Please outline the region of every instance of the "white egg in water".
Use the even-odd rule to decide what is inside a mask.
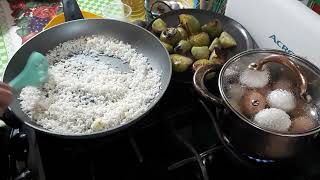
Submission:
[[[289,92],[290,91],[279,89],[277,89],[268,94],[267,99],[267,101],[270,107],[275,108],[281,109],[285,111],[285,112],[289,112],[293,110],[296,106],[296,102],[293,93]]]
[[[280,109],[272,108],[262,109],[259,113],[258,112],[255,116],[253,120],[254,122],[262,127],[270,129],[277,131],[288,131],[289,127],[290,129],[291,123],[290,116],[284,111]]]
[[[243,95],[245,91],[245,88],[238,84],[230,84],[227,88],[228,95],[230,96],[230,99],[232,99],[236,101],[237,102],[239,102]]]
[[[292,91],[295,87],[291,81],[287,79],[279,79],[279,80],[273,83],[273,90],[280,89],[286,90],[288,91]]]

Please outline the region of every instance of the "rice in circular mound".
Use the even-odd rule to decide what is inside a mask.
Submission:
[[[49,81],[41,87],[37,88],[33,87],[26,87],[22,89],[20,96],[22,110],[34,121],[44,128],[57,133],[66,134],[85,134],[113,127],[128,122],[147,110],[152,101],[158,96],[161,86],[161,73],[152,68],[148,63],[148,59],[141,54],[137,53],[130,45],[117,40],[100,36],[89,36],[65,42],[50,51],[46,55],[50,65],[49,70]],[[124,64],[128,64],[129,69],[126,73],[113,68],[107,63],[99,59],[104,56],[115,57]]]

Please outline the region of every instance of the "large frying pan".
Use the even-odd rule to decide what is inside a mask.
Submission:
[[[156,18],[151,22],[150,22],[146,28],[150,31],[152,31],[152,24],[156,19],[160,18],[170,27],[175,27],[179,25],[179,20],[178,16],[181,14],[187,14],[192,15],[198,19],[201,25],[207,23],[211,20],[216,19],[220,20],[224,30],[231,34],[237,42],[237,46],[234,48],[228,49],[227,59],[228,59],[241,52],[254,48],[254,43],[253,39],[249,33],[241,24],[234,20],[226,16],[211,11],[207,11],[198,9],[178,9],[180,10],[175,10],[167,12],[162,14]],[[193,75],[192,69],[188,71],[181,73],[177,73],[173,72],[172,80],[178,83],[192,85]]]
[[[14,92],[14,99],[10,107],[11,111],[7,111],[3,119],[9,124],[14,124],[12,119],[8,119],[15,116],[11,112],[12,112],[23,122],[28,126],[42,132],[52,135],[68,138],[86,138],[109,135],[129,127],[140,120],[151,110],[164,94],[169,84],[171,77],[172,68],[169,55],[158,39],[153,34],[138,26],[129,23],[106,19],[83,19],[81,12],[75,0],[63,0],[64,11],[67,22],[44,31],[39,34],[24,44],[15,54],[10,61],[4,73],[4,82],[7,83],[20,73],[25,66],[27,58],[34,50],[44,54],[55,47],[59,44],[82,36],[91,35],[104,35],[113,37],[124,42],[132,45],[137,51],[147,57],[152,68],[161,72],[161,89],[159,95],[153,101],[146,112],[135,119],[125,124],[121,125],[99,132],[83,135],[64,135],[55,133],[47,130],[34,123],[20,108],[20,102],[18,99],[20,92]],[[118,64],[111,64],[114,66]],[[110,62],[112,63],[112,58]]]

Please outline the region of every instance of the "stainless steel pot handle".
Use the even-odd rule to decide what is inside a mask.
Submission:
[[[224,106],[224,101],[219,97],[210,92],[209,92],[204,83],[206,75],[211,72],[215,72],[216,74],[217,75],[220,71],[222,67],[223,66],[219,64],[216,64],[212,65],[207,65],[199,67],[195,72],[193,78],[193,84],[198,93],[204,97],[205,98],[211,101],[217,105]]]
[[[310,102],[311,101],[311,97],[307,94],[307,84],[306,79],[302,73],[299,67],[287,57],[282,55],[269,55],[261,60],[257,63],[251,63],[249,66],[250,69],[261,71],[264,65],[271,62],[281,64],[287,67],[292,71],[293,71],[299,80],[299,85],[300,95],[306,102]]]

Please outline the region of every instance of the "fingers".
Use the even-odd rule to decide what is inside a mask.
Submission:
[[[12,100],[13,96],[13,95],[12,91],[7,89],[8,88],[4,88],[0,87],[0,105],[1,109],[6,109],[7,107],[8,106],[9,106]]]
[[[11,87],[6,84],[2,82],[0,82],[0,117],[2,116],[4,112],[10,104],[12,100],[13,96],[12,90]]]
[[[12,88],[8,85],[6,83],[0,82],[0,89],[5,89],[11,91],[12,91]]]
[[[5,111],[6,110],[0,107],[0,117],[2,117]]]

